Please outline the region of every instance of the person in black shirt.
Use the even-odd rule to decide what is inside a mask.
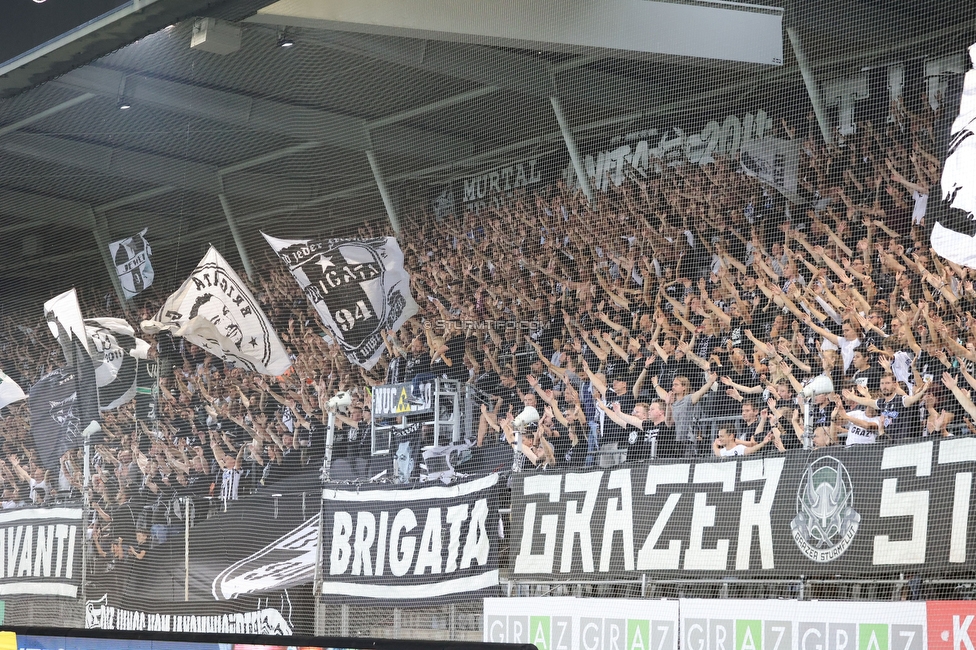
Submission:
[[[455,330],[448,329],[442,342],[427,336],[432,351],[430,367],[431,374],[438,377],[444,376],[448,379],[458,381],[465,381],[468,377],[468,371],[464,365],[465,343],[466,337]]]
[[[604,405],[600,406],[609,418],[625,430],[629,447],[627,455],[628,462],[644,462],[653,458],[680,458],[680,450],[676,438],[674,426],[668,424],[668,407],[663,400],[654,400],[651,404],[643,403],[636,404],[631,415],[621,411],[619,405],[615,404],[612,409]]]
[[[873,393],[880,391],[880,383],[883,372],[882,368],[876,364],[871,355],[858,349],[854,351],[852,363],[853,371],[851,375],[851,380],[855,386],[863,386]]]
[[[916,414],[911,412],[911,408],[922,398],[931,385],[931,382],[926,382],[911,396],[897,393],[898,383],[894,376],[890,374],[884,374],[881,379],[880,384],[881,398],[875,399],[856,394],[850,390],[843,391],[843,396],[862,406],[878,409],[882,419],[887,440],[897,441],[920,436],[922,432]]]
[[[545,367],[541,359],[537,358],[531,363],[528,373],[519,379],[518,384],[518,389],[523,393],[530,392],[536,385],[530,385],[529,377],[533,377],[537,385],[539,390],[551,391],[555,387],[551,377],[546,371]]]
[[[476,446],[481,447],[489,427],[496,431],[500,431],[498,423],[499,415],[505,415],[510,412],[517,413],[521,408],[522,399],[517,387],[517,381],[513,372],[509,369],[503,369],[500,375],[500,380],[492,395],[495,399],[494,407],[490,409],[485,404],[481,404],[481,415],[478,428]]]
[[[750,399],[745,399],[741,405],[741,419],[734,421],[735,437],[750,444],[758,444],[765,436],[765,428],[768,418],[768,413],[760,411],[758,402]]]
[[[604,393],[604,399],[608,408],[624,413],[633,413],[637,401],[630,390],[629,392],[626,379],[622,377],[615,377],[611,383],[612,387]],[[622,426],[611,418],[612,422],[604,422],[603,441],[622,443],[627,439],[626,426]]]
[[[405,366],[403,378],[404,382],[412,382],[414,379],[422,374],[430,374],[431,355],[425,348],[423,340],[419,336],[414,338],[411,342],[409,350],[405,360]]]

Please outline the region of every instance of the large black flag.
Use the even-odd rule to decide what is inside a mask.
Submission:
[[[98,421],[98,404],[94,370],[89,356],[76,337],[72,337],[73,355],[74,362],[71,368],[57,369],[43,377],[31,387],[29,398],[31,417],[31,429],[40,464],[48,470],[57,470],[61,456],[67,451],[84,445],[83,431],[93,421]]]

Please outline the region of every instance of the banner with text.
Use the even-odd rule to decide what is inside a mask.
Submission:
[[[687,133],[677,126],[639,129],[612,137],[610,141],[594,142],[579,145],[588,153],[583,158],[583,166],[592,188],[606,192],[612,187],[619,187],[626,178],[644,179],[668,166],[689,162],[702,165],[714,162],[717,156],[738,157],[743,148],[747,149],[750,142],[764,139],[773,131],[773,121],[761,108],[756,114],[746,113],[741,119],[735,115],[728,115],[721,122],[710,119],[698,133]],[[563,171],[563,177],[570,187],[577,185],[575,168],[569,164]]]
[[[561,597],[529,597],[525,598],[485,598],[484,603],[484,641],[494,643],[518,643],[533,644],[541,650],[677,650],[679,605],[677,600],[637,600]]]
[[[276,607],[254,605],[249,611],[241,611],[241,605],[237,603],[230,605],[212,602],[199,603],[187,602],[168,603],[160,607],[151,609],[110,603],[107,594],[98,599],[87,601],[85,611],[85,629],[150,632],[201,633],[224,635],[233,634],[264,635],[293,635],[292,623],[281,612],[287,610],[287,601]]]
[[[342,602],[365,601],[372,603],[417,604],[478,598],[495,594],[498,588],[498,538],[497,473],[465,483],[394,489],[326,489],[323,494],[322,600]]]
[[[419,310],[410,292],[410,276],[404,265],[404,256],[396,239],[391,237],[365,239],[293,240],[279,239],[262,233],[294,278],[332,337],[342,348],[350,362],[369,369],[375,365],[385,349],[383,332],[396,331]]]
[[[642,575],[692,576],[795,577],[821,574],[856,575],[908,572],[970,575],[973,571],[974,535],[970,484],[976,458],[976,439],[961,438],[890,446],[874,445],[790,453],[740,461],[662,462],[583,472],[514,475],[512,498],[512,569],[514,579],[566,580],[641,579]]]
[[[924,650],[926,643],[926,602],[892,602],[878,603],[830,601],[680,599],[679,604],[681,619],[681,647],[687,650],[857,650]]]
[[[0,596],[33,595],[48,595],[75,598],[80,585],[83,533],[81,508],[59,507],[55,508],[29,508],[0,511]]]
[[[489,210],[499,208],[509,199],[513,198],[519,192],[537,191],[557,180],[561,169],[568,164],[568,156],[560,149],[557,153],[544,154],[505,163],[476,174],[455,179],[453,195],[450,199],[450,211],[455,212],[458,205],[462,207],[464,213],[482,214]],[[448,204],[445,192],[441,191],[431,204],[436,214],[445,214]],[[474,236],[478,233],[467,233]]]
[[[431,412],[434,406],[433,393],[435,385],[432,381],[418,384],[415,390],[410,383],[382,385],[373,388],[373,418],[384,418],[427,413]]]

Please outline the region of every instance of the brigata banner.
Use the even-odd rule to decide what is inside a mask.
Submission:
[[[512,495],[513,578],[549,580],[639,579],[646,574],[694,576],[795,577],[823,574],[850,575],[907,573],[972,574],[976,517],[970,517],[972,474],[976,460],[976,439],[963,438],[889,446],[875,445],[773,454],[757,459],[686,462],[659,462],[594,471],[514,475]]]
[[[679,604],[681,619],[681,647],[688,650],[923,650],[926,646],[926,602],[847,602],[833,601],[680,599]]]
[[[479,598],[496,594],[498,587],[498,521],[497,498],[498,474],[464,483],[395,489],[326,489],[323,494],[322,600],[342,602],[367,601],[371,603],[416,604]]]
[[[5,597],[19,595],[46,595],[76,598],[80,583],[83,533],[81,508],[59,507],[55,508],[27,508],[0,512],[0,594]]]
[[[533,644],[541,650],[678,650],[678,600],[638,600],[560,597],[529,597],[525,598],[485,598],[484,603],[484,641],[495,643],[518,643]]]
[[[397,417],[401,415],[407,415],[428,413],[432,411],[434,406],[433,393],[435,386],[433,382],[420,383],[415,389],[410,383],[392,384],[378,386],[373,389],[373,417],[378,418]]]

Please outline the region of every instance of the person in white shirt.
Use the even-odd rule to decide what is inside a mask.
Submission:
[[[837,419],[847,421],[846,447],[858,444],[871,444],[875,443],[879,435],[883,435],[884,431],[881,417],[878,416],[875,409],[868,408],[848,411],[839,410]]]
[[[773,433],[768,433],[762,441],[748,448],[741,440],[737,440],[731,430],[723,428],[718,430],[718,434],[713,444],[713,452],[715,456],[720,457],[745,456],[756,453],[774,439]]]
[[[846,375],[852,363],[854,352],[861,344],[858,329],[852,321],[846,320],[842,325],[842,336],[838,336],[826,329],[815,324],[809,314],[805,314],[803,321],[812,329],[823,337],[822,351],[839,350],[843,361],[843,370]]]

